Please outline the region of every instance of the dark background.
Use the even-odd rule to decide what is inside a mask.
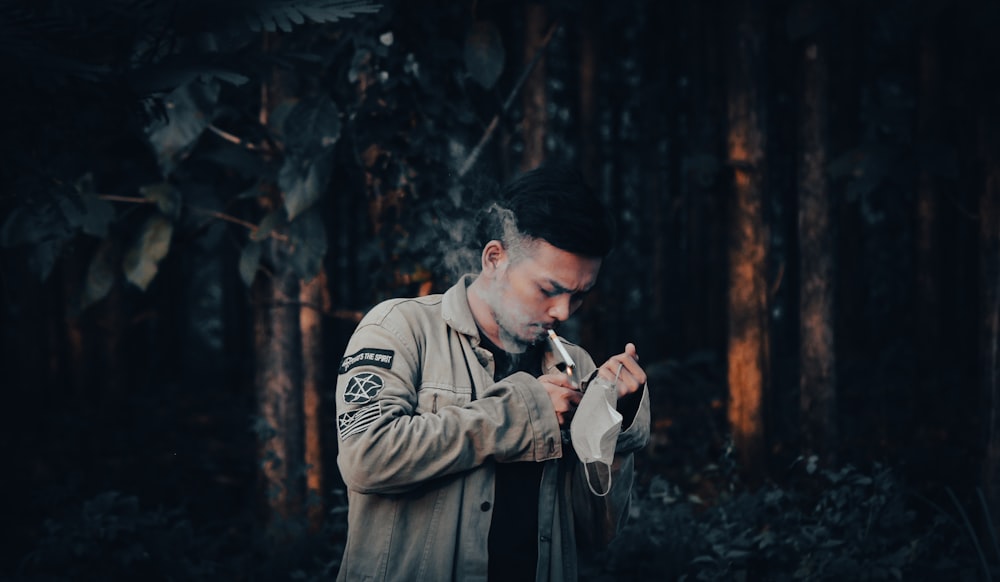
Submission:
[[[640,457],[632,524],[610,552],[593,557],[583,573],[589,579],[858,579],[989,579],[1000,565],[993,527],[997,371],[1000,159],[996,134],[999,4],[990,0],[602,2],[255,2],[0,0],[0,127],[0,364],[4,478],[1,574],[18,579],[321,579],[335,574],[344,533],[344,495],[336,467],[334,371],[359,315],[383,298],[443,291],[470,266],[471,214],[497,184],[543,160],[575,166],[592,182],[619,221],[619,246],[604,266],[598,290],[564,331],[601,361],[633,340],[651,379],[655,435]],[[750,95],[761,156],[750,165],[758,208],[751,225],[765,240],[759,315],[766,333],[758,433],[762,454],[748,457],[726,418],[737,383],[727,374],[735,333],[732,302],[740,173],[748,167],[730,148],[739,121],[730,105]],[[820,426],[802,413],[802,265],[827,260],[832,310],[818,325],[832,333],[833,417]],[[802,251],[800,216],[805,152],[820,151],[829,224],[827,245]],[[821,102],[824,139],[808,151],[801,130]],[[827,79],[819,83],[804,63],[818,49]],[[322,480],[320,490],[296,495],[306,473]],[[831,439],[820,450],[802,437],[817,430]],[[287,496],[268,488],[282,469]]]

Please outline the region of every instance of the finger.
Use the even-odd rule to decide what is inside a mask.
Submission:
[[[635,357],[628,355],[627,350],[626,353],[620,354],[611,358],[618,363],[623,365],[623,374],[625,370],[632,375],[640,384],[644,384],[646,381],[646,375],[643,369],[639,364]],[[632,347],[634,351],[634,345]]]
[[[617,381],[619,395],[624,395],[638,391],[648,381],[644,371],[633,358],[623,353],[613,357],[601,368],[600,375],[609,381]]]
[[[617,385],[618,389],[618,395],[621,397],[639,391],[645,383],[638,378],[634,377],[630,372],[624,372]]]
[[[611,357],[601,368],[599,374],[607,380],[613,381],[617,375],[621,381],[621,375],[630,374],[642,383],[645,383],[645,374],[642,368],[634,358],[626,353],[622,353]]]
[[[634,343],[630,342],[626,344],[625,350],[625,354],[638,361],[638,356],[636,347]]]
[[[575,386],[569,376],[563,372],[543,375],[538,378],[540,382],[547,383],[567,389],[575,389]]]

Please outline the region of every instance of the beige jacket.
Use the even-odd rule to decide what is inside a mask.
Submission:
[[[467,277],[442,295],[385,301],[371,310],[361,322],[347,346],[337,383],[339,466],[348,490],[349,511],[347,543],[338,580],[486,580],[488,536],[491,524],[496,463],[529,461],[545,463],[540,486],[537,581],[577,580],[577,548],[602,548],[621,529],[627,517],[634,472],[632,452],[644,446],[649,438],[649,395],[645,386],[638,413],[618,439],[612,492],[604,497],[593,496],[585,482],[582,466],[561,433],[551,401],[535,377],[522,372],[494,383],[492,353],[479,346],[479,332],[467,301]],[[579,346],[566,345],[585,379],[595,371],[593,360]],[[557,354],[546,353],[540,373],[552,372],[562,362]]]

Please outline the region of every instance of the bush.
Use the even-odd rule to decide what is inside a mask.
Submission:
[[[595,581],[626,580],[946,580],[974,574],[975,564],[957,541],[957,531],[942,514],[920,515],[911,505],[915,499],[900,486],[891,469],[876,465],[870,475],[849,466],[836,470],[818,470],[810,463],[802,472],[795,486],[786,491],[774,485],[721,498],[709,508],[699,498],[682,496],[679,489],[657,476],[634,496],[630,524],[605,552],[583,569],[583,579]]]
[[[146,581],[169,580],[197,581],[215,579],[216,564],[210,559],[213,549],[208,538],[197,535],[190,521],[178,510],[141,510],[138,499],[110,490],[84,502],[78,510],[59,520],[49,518],[44,522],[43,533],[36,548],[22,562],[20,574],[26,580],[142,580]]]

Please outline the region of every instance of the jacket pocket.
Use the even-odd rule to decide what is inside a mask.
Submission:
[[[450,406],[461,406],[468,403],[471,399],[469,394],[465,394],[453,387],[424,383],[418,391],[418,402],[416,410],[417,414],[437,414],[443,407]]]

